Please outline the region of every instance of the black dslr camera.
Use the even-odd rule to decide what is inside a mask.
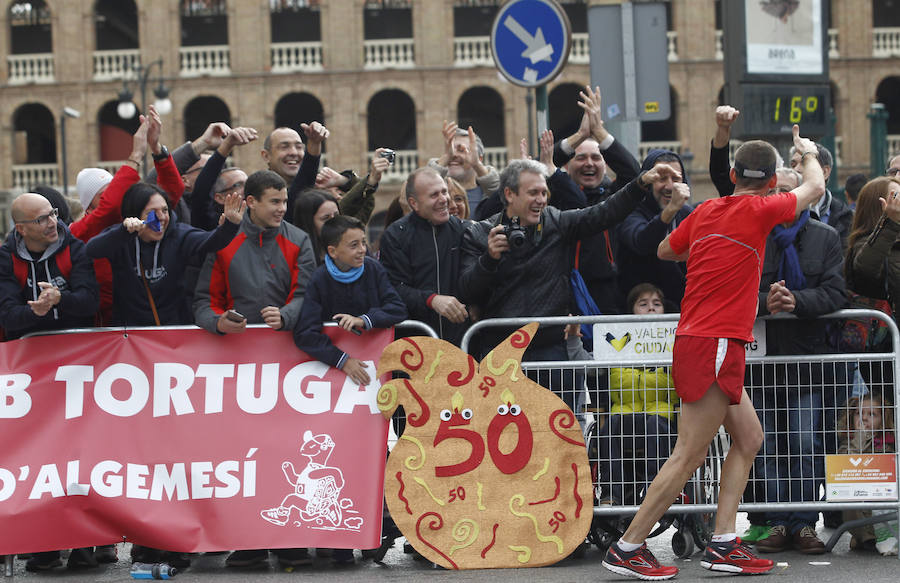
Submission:
[[[504,225],[503,234],[506,236],[511,248],[518,248],[524,246],[526,239],[526,229],[520,225],[519,217],[515,216],[511,218],[511,224],[507,225]]]

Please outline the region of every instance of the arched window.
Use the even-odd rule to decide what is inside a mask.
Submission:
[[[490,87],[473,87],[464,92],[458,101],[457,112],[457,122],[460,128],[466,128],[471,125],[482,141],[485,148],[484,163],[499,169],[505,167],[507,158],[504,121],[505,123],[503,99],[499,93]]]
[[[184,112],[184,125],[186,140],[193,140],[202,134],[210,123],[222,121],[230,125],[231,121],[229,108],[220,98],[212,96],[200,96],[191,100],[186,106]]]
[[[320,0],[270,0],[271,42],[275,43],[296,42],[314,42],[321,41],[320,6]]]
[[[118,100],[110,100],[105,103],[99,111],[97,116],[100,148],[100,161],[117,161],[126,159],[131,152],[133,141],[133,135],[140,125],[139,116],[136,115],[129,119],[122,119],[117,112]]]
[[[584,86],[571,83],[563,83],[551,90],[548,97],[549,117],[548,124],[554,135],[555,141],[569,136],[576,132],[580,124],[584,111],[578,105],[579,99],[578,95]]]
[[[900,77],[896,76],[886,78],[879,83],[876,92],[876,102],[884,104],[885,108],[889,115],[887,122],[887,130],[890,135],[900,134]]]
[[[315,121],[325,124],[324,110],[321,102],[315,97],[308,93],[290,93],[285,95],[277,102],[274,113],[275,127],[291,127],[299,132],[300,124]]]
[[[457,122],[460,128],[464,129],[471,125],[481,138],[486,147],[505,146],[504,113],[504,104],[503,99],[498,92],[489,87],[474,87],[467,90],[460,98],[458,102]]]
[[[670,117],[666,120],[641,122],[641,141],[678,141],[677,122],[677,94],[670,84]]]
[[[387,89],[379,92],[370,99],[367,109],[368,149],[372,151],[379,147],[387,147],[396,150],[413,150],[417,149],[416,134],[416,116],[414,102],[407,93],[398,89]]]
[[[187,46],[228,45],[227,4],[226,0],[181,0],[181,45]]]
[[[416,114],[414,102],[406,92],[396,89],[386,89],[375,94],[368,103],[367,114],[368,149],[370,158],[377,147],[385,147],[395,150],[395,160],[385,175],[385,178],[401,180],[419,165],[417,149],[416,126]]]
[[[139,48],[138,22],[138,15],[136,6],[133,0],[97,0],[95,7],[95,48],[99,51],[135,49]]]
[[[587,2],[584,0],[562,0],[560,3],[562,7],[569,19],[572,33],[588,33]]]
[[[13,115],[14,137],[14,164],[49,164],[57,162],[55,121],[52,113],[47,107],[39,103],[28,103],[17,108]]]

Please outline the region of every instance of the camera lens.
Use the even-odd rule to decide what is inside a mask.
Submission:
[[[524,231],[520,229],[515,229],[508,234],[508,238],[509,242],[512,247],[521,247],[525,242],[526,237]]]

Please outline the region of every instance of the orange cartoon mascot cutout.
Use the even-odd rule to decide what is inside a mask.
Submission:
[[[592,519],[592,481],[583,437],[572,411],[556,395],[526,377],[520,366],[522,356],[539,325],[532,323],[515,332],[486,356],[480,364],[447,341],[421,337],[399,339],[388,346],[379,361],[378,375],[400,370],[411,378],[393,380],[380,387],[377,406],[387,418],[401,405],[407,413],[407,427],[388,457],[385,475],[385,496],[393,519],[414,548],[432,562],[453,569],[542,566],[555,563],[574,551],[584,540]]]

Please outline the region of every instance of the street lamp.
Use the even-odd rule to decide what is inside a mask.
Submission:
[[[158,65],[159,71],[158,85],[153,91],[156,98],[154,105],[160,115],[165,115],[171,112],[172,104],[169,98],[169,89],[163,84],[162,71],[164,59],[160,58],[146,65],[139,64],[131,66],[131,70],[135,73],[141,97],[140,105],[142,112],[146,112],[147,102],[147,86],[152,68]],[[118,94],[117,114],[123,119],[132,119],[138,111],[133,101],[134,94],[129,86],[128,80],[123,78],[123,88]],[[146,155],[141,169],[146,174]]]
[[[62,158],[63,190],[63,195],[68,197],[68,180],[67,157],[66,122],[67,118],[71,118],[76,119],[80,117],[80,112],[70,107],[64,107],[60,119],[61,140]]]

